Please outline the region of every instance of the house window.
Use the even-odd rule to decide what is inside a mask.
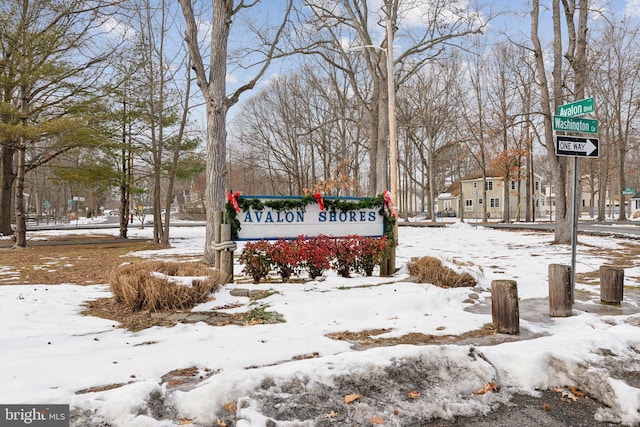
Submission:
[[[465,211],[472,211],[473,209],[473,200],[471,199],[466,199],[465,202]]]
[[[493,191],[493,182],[491,181],[487,181],[487,190],[491,191],[492,189]]]
[[[478,200],[478,204],[481,205],[483,202],[482,198],[479,198]]]
[[[516,181],[511,181],[511,190],[516,190]]]
[[[451,201],[449,200],[445,200],[444,202],[444,206],[445,210],[447,210],[451,209]]]
[[[473,182],[473,187],[476,188],[477,188],[477,182]]]
[[[535,181],[534,187],[535,189],[535,191],[539,191],[539,181]]]
[[[490,207],[493,208],[499,208],[500,206],[499,198],[491,198],[490,201]]]

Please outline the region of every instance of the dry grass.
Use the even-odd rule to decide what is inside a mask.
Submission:
[[[116,302],[134,311],[147,310],[154,312],[164,310],[179,310],[192,308],[197,304],[205,301],[208,295],[216,290],[220,282],[218,273],[208,265],[200,263],[150,261],[143,261],[122,266],[114,271],[110,280],[110,286]]]
[[[109,243],[105,244],[97,243],[101,238],[83,238],[66,238],[70,244],[60,245],[29,246],[21,249],[0,248],[0,264],[4,270],[0,278],[0,285],[46,284],[51,285],[71,283],[79,285],[102,284],[108,283],[111,272],[121,264],[141,259],[130,255],[131,252],[158,249],[158,245],[149,242],[131,241],[124,240],[120,243]],[[96,240],[91,244],[74,244],[75,240],[91,241]]]
[[[383,347],[409,344],[410,345],[427,345],[454,344],[458,343],[469,342],[489,336],[495,335],[496,331],[492,324],[486,324],[482,328],[470,331],[457,335],[427,335],[420,333],[410,333],[399,337],[387,338],[376,338],[376,336],[392,331],[389,329],[381,329],[367,330],[356,332],[347,331],[327,334],[326,337],[336,340],[346,341],[352,344],[354,349],[361,350],[377,347]]]
[[[472,276],[467,273],[458,273],[446,266],[442,265],[442,263],[438,258],[426,256],[425,257],[413,258],[407,265],[408,270],[411,275],[417,277],[420,282],[425,283],[429,283],[443,288],[462,287],[472,287],[476,285],[476,281]]]

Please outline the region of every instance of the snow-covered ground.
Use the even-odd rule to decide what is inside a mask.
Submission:
[[[0,404],[70,403],[76,425],[144,426],[189,425],[223,425],[225,417],[233,417],[236,426],[312,426],[341,419],[348,412],[350,420],[380,418],[388,425],[403,425],[408,419],[483,414],[514,392],[532,393],[558,386],[576,386],[611,407],[598,412],[597,419],[640,425],[640,390],[637,378],[640,367],[640,310],[635,299],[626,297],[620,310],[598,315],[599,287],[578,282],[583,300],[570,318],[549,318],[544,304],[532,305],[542,311],[533,316],[521,307],[521,338],[494,345],[399,345],[358,351],[348,342],[329,338],[327,334],[388,328],[375,338],[399,337],[413,332],[428,335],[455,335],[481,328],[492,321],[488,307],[492,279],[516,279],[522,304],[548,297],[548,264],[570,264],[570,247],[551,244],[552,235],[545,233],[499,231],[458,223],[442,228],[400,227],[397,265],[402,268],[391,278],[366,277],[342,278],[330,272],[320,281],[284,284],[229,284],[217,291],[214,300],[196,307],[197,312],[232,306],[227,312],[250,311],[250,298],[231,296],[233,288],[267,289],[276,292],[259,302],[285,317],[284,324],[211,326],[202,322],[131,332],[114,326],[113,321],[79,315],[85,301],[111,296],[108,285],[80,286],[76,285],[0,286]],[[447,264],[469,272],[478,280],[478,288],[445,289],[409,281],[406,264],[412,257],[435,255]],[[580,236],[577,273],[594,271],[610,261],[601,254],[622,251],[621,240],[608,237]],[[172,227],[172,248],[137,253],[142,257],[202,254],[205,227]],[[195,366],[198,381],[176,387],[161,379],[166,373]],[[640,267],[625,268],[626,292],[634,293],[639,287]],[[150,237],[152,226],[130,229],[130,237]],[[478,395],[474,392],[495,381],[501,392]],[[429,375],[417,378],[406,375],[408,365]],[[376,383],[403,384],[397,389],[376,390]],[[299,396],[305,396],[308,412],[286,412],[304,403]],[[342,398],[350,393],[361,397],[349,405]],[[0,264],[0,280],[14,273]],[[28,237],[37,238],[57,232],[34,231]],[[73,232],[105,234],[106,230],[77,230]],[[626,373],[635,374],[636,381],[625,381]],[[338,394],[338,401],[326,397]]]

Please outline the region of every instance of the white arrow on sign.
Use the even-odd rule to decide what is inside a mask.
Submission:
[[[583,148],[585,148],[586,156],[588,156],[594,152],[598,147],[593,143],[591,139],[587,139],[586,146]]]

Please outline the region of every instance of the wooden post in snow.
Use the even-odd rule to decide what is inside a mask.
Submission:
[[[491,307],[493,325],[498,333],[502,333],[515,335],[519,334],[519,307],[517,289],[517,282],[513,280],[494,280],[491,287],[492,293],[492,309]]]
[[[221,283],[233,283],[233,260],[234,252],[237,247],[236,242],[231,240],[231,224],[224,223],[225,216],[223,211],[215,211],[213,216],[214,218],[214,241],[212,244],[212,249],[214,253],[214,258],[215,262],[214,266],[220,275]]]
[[[602,265],[599,270],[600,274],[600,288],[601,302],[609,304],[614,304],[619,305],[623,298],[624,275],[624,271],[621,267],[608,266]]]
[[[550,264],[548,268],[549,292],[549,312],[551,317],[568,317],[572,315],[572,308],[573,300],[571,280],[571,267],[567,265],[554,264]]]
[[[235,242],[231,241],[231,224],[220,224],[221,232],[221,245],[226,246],[220,252],[220,270],[222,278],[222,283],[233,283],[233,257],[236,246]]]

